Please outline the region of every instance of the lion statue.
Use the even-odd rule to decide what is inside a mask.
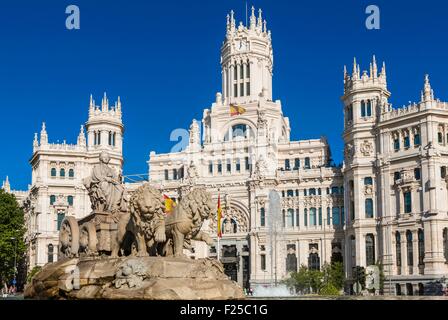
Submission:
[[[162,254],[165,255],[183,256],[183,248],[191,249],[191,240],[203,241],[212,246],[213,241],[207,233],[201,231],[203,221],[211,218],[214,211],[214,205],[210,193],[203,188],[197,188],[188,193],[180,202],[172,214],[168,215],[165,219],[165,224],[166,242]]]
[[[165,210],[164,199],[161,192],[148,184],[145,184],[137,189],[133,194],[130,201],[130,218],[127,229],[128,233],[132,234],[133,238],[133,245],[131,250],[131,254],[139,256],[157,255],[172,256],[183,256],[183,249],[191,249],[191,240],[203,241],[210,245],[214,243],[209,235],[200,230],[204,220],[209,219],[213,213],[213,202],[210,194],[204,188],[199,188],[192,191],[184,197],[176,207],[172,213],[166,215]]]
[[[162,243],[166,242],[165,228],[164,225],[165,213],[164,215],[165,208],[164,199],[160,191],[148,184],[144,184],[133,192],[129,205],[130,213],[129,223],[127,225],[127,233],[132,235],[133,240],[131,244],[131,254],[139,256],[148,256],[150,249],[158,243]]]

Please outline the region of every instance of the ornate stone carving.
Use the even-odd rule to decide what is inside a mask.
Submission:
[[[366,140],[361,144],[360,150],[363,156],[371,156],[373,152],[373,143]]]

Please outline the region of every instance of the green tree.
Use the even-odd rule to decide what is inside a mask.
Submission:
[[[318,294],[325,295],[338,295],[340,290],[343,289],[345,280],[345,274],[342,262],[334,262],[330,264],[325,264],[322,268],[323,277],[322,286]]]
[[[23,210],[20,208],[14,195],[5,192],[4,190],[0,189],[0,282],[10,282],[14,277],[17,272],[14,267],[18,268],[19,264],[23,259],[25,250],[24,237],[25,228],[24,227],[24,217]]]

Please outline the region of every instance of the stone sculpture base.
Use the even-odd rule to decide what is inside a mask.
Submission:
[[[194,260],[186,258],[160,257],[125,257],[113,259],[108,257],[85,257],[81,258],[65,259],[45,266],[39,273],[35,275],[31,283],[25,288],[25,298],[40,299],[109,299],[132,300],[212,300],[245,299],[242,288],[224,274],[222,264],[213,259],[204,259]]]

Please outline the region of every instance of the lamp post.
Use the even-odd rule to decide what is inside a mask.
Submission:
[[[16,283],[17,266],[16,252],[17,254],[17,238],[13,237],[9,238],[14,241],[14,277],[13,284],[15,287]]]

